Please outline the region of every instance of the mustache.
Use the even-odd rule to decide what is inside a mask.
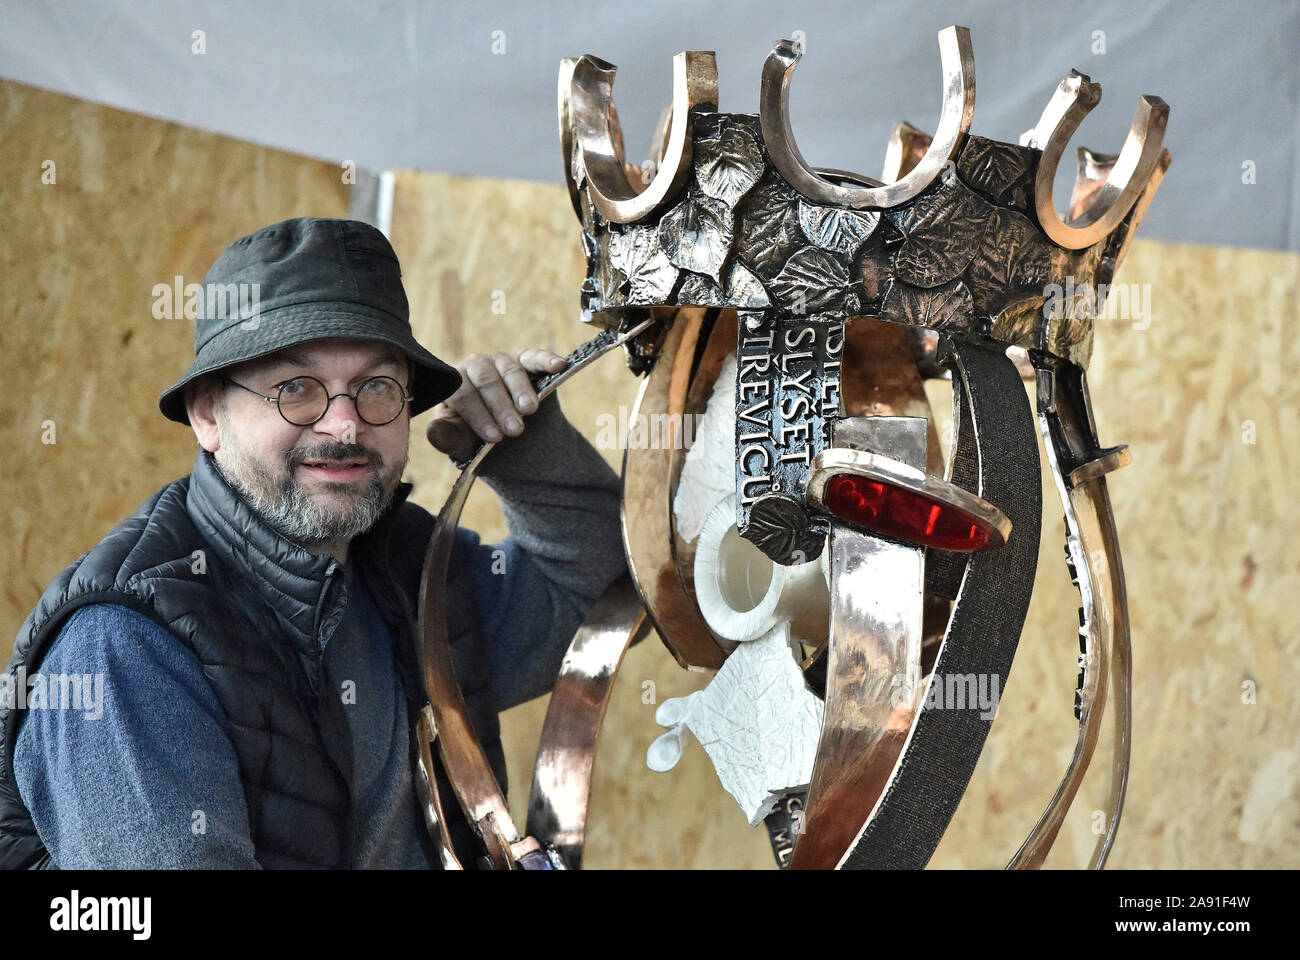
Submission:
[[[329,442],[308,450],[291,450],[287,456],[287,466],[291,469],[307,461],[332,461],[365,460],[368,466],[378,468],[383,466],[383,458],[377,453],[354,443],[350,444]]]

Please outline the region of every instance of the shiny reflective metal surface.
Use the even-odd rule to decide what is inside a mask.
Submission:
[[[677,444],[627,449],[624,462],[623,534],[629,569],[646,608],[663,641],[680,665],[688,669],[718,669],[726,655],[708,628],[682,578],[674,552],[672,500],[685,451]],[[680,423],[691,378],[695,350],[701,335],[705,312],[703,308],[685,308],[672,312],[661,358],[645,380],[632,417],[637,418],[665,417]]]
[[[794,869],[834,869],[867,819],[886,784],[910,730],[921,699],[922,602],[924,591],[924,552],[921,548],[882,539],[835,521],[830,529],[830,552],[832,605],[823,726],[800,834],[789,865]],[[876,417],[839,420],[833,428],[833,443],[889,452],[920,473],[925,464],[926,422],[917,418]]]
[[[801,51],[793,41],[779,40],[769,55],[763,68],[760,98],[760,113],[764,140],[774,165],[796,190],[813,201],[856,209],[882,209],[894,207],[916,197],[940,175],[949,161],[954,160],[972,123],[975,93],[974,60],[968,28],[951,25],[938,32],[941,57],[943,100],[936,132],[923,156],[909,172],[882,186],[836,185],[811,168],[802,156],[794,137],[789,114],[789,88]]]
[[[1111,619],[1113,641],[1111,649],[1111,680],[1116,711],[1110,773],[1110,787],[1106,820],[1106,834],[1099,839],[1089,863],[1089,869],[1103,869],[1115,842],[1126,796],[1131,759],[1132,719],[1132,651],[1126,587],[1116,526],[1104,479],[1090,482],[1087,494],[1096,498],[1100,549],[1107,563],[1103,584],[1109,579],[1109,589],[1101,593],[1103,600],[1113,599]],[[1085,534],[1083,541],[1086,549],[1089,542]]]
[[[416,730],[419,757],[417,771],[425,800],[422,805],[427,827],[444,869],[459,870],[463,868],[452,847],[450,840],[445,831],[446,820],[437,783],[431,747],[437,738],[436,725],[431,708],[426,704],[420,714]]]
[[[1140,197],[1129,220],[1128,228],[1115,255],[1111,271],[1117,270],[1122,263],[1131,245],[1137,230],[1145,215],[1171,163],[1171,153],[1165,148],[1161,153],[1155,168]]]
[[[1119,446],[1098,457],[1095,424],[1083,374],[1039,357],[1039,423],[1048,459],[1065,512],[1068,554],[1074,581],[1080,593],[1081,682],[1078,694],[1079,731],[1072,757],[1060,785],[1033,830],[1009,863],[1007,869],[1036,869],[1042,866],[1089,767],[1100,732],[1108,695],[1108,683],[1113,677],[1117,712],[1106,825],[1088,865],[1090,869],[1102,869],[1113,845],[1121,818],[1129,770],[1131,731],[1131,648],[1126,593],[1119,544],[1102,466],[1077,479],[1089,465],[1102,464],[1113,470],[1128,448]]]
[[[589,612],[583,625],[577,632],[564,659],[550,699],[537,754],[525,832],[546,844],[553,844],[571,869],[581,867],[592,772],[600,730],[621,660],[632,642],[649,627],[648,618],[632,583],[626,576],[615,582]]]
[[[1091,762],[1106,708],[1110,660],[1114,626],[1111,617],[1112,606],[1098,600],[1102,591],[1111,596],[1108,584],[1103,585],[1089,557],[1087,545],[1096,545],[1096,514],[1085,509],[1081,515],[1073,495],[1062,488],[1067,528],[1067,547],[1081,598],[1082,624],[1078,630],[1087,648],[1080,658],[1084,681],[1078,693],[1080,707],[1078,737],[1062,780],[1043,814],[1019,850],[1007,865],[1007,869],[1037,869],[1041,867],[1055,840]]]
[[[627,224],[651,214],[679,192],[691,170],[692,140],[688,126],[692,108],[705,104],[718,105],[717,68],[713,52],[689,51],[676,54],[673,63],[673,95],[667,143],[651,182],[643,184],[638,176],[629,177],[612,91],[616,66],[589,54],[573,63],[567,110],[573,121],[580,165],[588,178],[587,191],[594,205],[608,221]],[[565,115],[566,104],[561,100],[561,117]]]
[[[1131,452],[1126,444],[1107,451],[1100,456],[1072,470],[1068,478],[1070,486],[1079,486],[1130,464],[1132,460]]]
[[[447,635],[445,604],[445,584],[456,528],[479,467],[496,444],[484,443],[463,469],[443,507],[427,551],[419,599],[420,661],[433,720],[430,732],[436,732],[440,756],[460,806],[486,848],[494,868],[514,869],[512,845],[520,840],[505,799],[471,723],[453,665]],[[649,329],[655,322],[650,316],[618,336],[608,330],[576,352],[563,372],[538,382],[538,397],[541,401],[599,357]],[[435,809],[440,799],[433,795],[434,778],[425,777],[428,804]]]
[[[897,124],[892,132],[887,147],[882,172],[882,181],[887,184],[895,182],[915,168],[931,145],[932,137],[905,121]]]
[[[738,317],[735,309],[722,309],[714,320],[707,344],[699,357],[684,401],[683,418],[694,416],[703,417],[719,374],[727,357],[736,353]],[[683,537],[674,518],[673,526],[674,538],[673,554],[679,575],[691,597],[695,598],[694,566],[698,537],[689,541]],[[732,643],[715,635],[716,641],[726,653],[732,648]],[[700,441],[698,429],[693,431],[692,444]],[[670,494],[670,502],[678,493],[675,485]],[[707,331],[702,326],[701,337]],[[677,476],[680,483],[681,475],[679,470]]]
[[[1022,138],[1022,144],[1043,150],[1035,178],[1035,208],[1041,227],[1054,242],[1068,249],[1079,249],[1093,245],[1115,230],[1145,190],[1160,161],[1169,108],[1161,98],[1147,95],[1140,96],[1136,114],[1127,138],[1104,183],[1090,192],[1082,213],[1065,223],[1055,208],[1053,190],[1056,173],[1065,148],[1085,116],[1101,101],[1101,86],[1073,69],[1057,88],[1035,127]]]

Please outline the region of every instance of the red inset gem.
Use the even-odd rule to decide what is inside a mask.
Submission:
[[[974,551],[986,546],[990,533],[967,513],[953,506],[939,503],[912,491],[852,474],[838,474],[831,477],[825,487],[824,500],[826,507],[838,518],[884,536],[923,546],[966,552]]]

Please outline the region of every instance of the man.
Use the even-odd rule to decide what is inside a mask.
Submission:
[[[0,864],[12,867],[438,867],[415,792],[413,724],[425,700],[417,664],[416,610],[423,557],[436,522],[403,484],[411,417],[435,407],[432,442],[459,462],[482,440],[504,441],[480,472],[502,499],[511,536],[495,548],[458,529],[446,596],[453,660],[476,731],[505,787],[497,712],[549,690],[565,650],[587,607],[625,570],[619,531],[620,480],[565,419],[554,396],[539,404],[528,374],[563,370],[564,360],[544,350],[468,358],[453,370],[413,340],[396,254],[380,232],[358,221],[286,220],[234,241],[206,274],[192,368],[158,400],[163,415],[191,426],[201,447],[192,474],[166,486],[53,582],[21,629],[6,676],[11,692],[34,678],[102,678],[102,712],[0,706]],[[453,801],[448,806],[449,831],[463,862],[475,861],[468,826]],[[212,294],[252,289],[256,312],[223,310]],[[439,768],[443,797],[453,796]]]

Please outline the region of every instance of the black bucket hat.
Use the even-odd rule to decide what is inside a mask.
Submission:
[[[398,259],[388,239],[374,226],[353,220],[295,218],[264,227],[232,242],[205,275],[197,303],[194,363],[182,378],[159,397],[159,410],[172,421],[189,424],[183,389],[198,377],[299,344],[322,339],[345,338],[381,342],[397,348],[415,363],[410,414],[414,417],[450,396],[462,384],[459,372],[423,348],[413,337]]]

